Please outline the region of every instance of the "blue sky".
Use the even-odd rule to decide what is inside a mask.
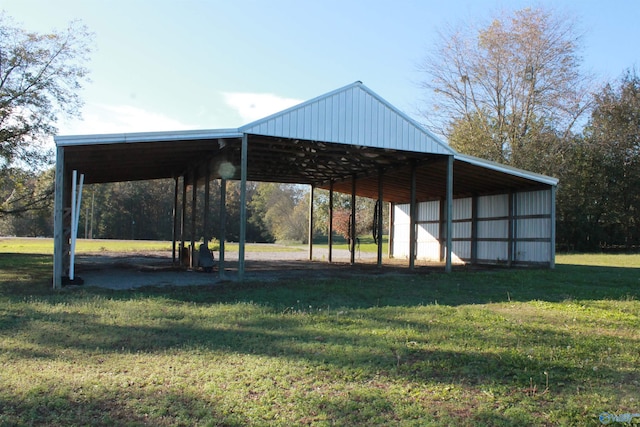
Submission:
[[[422,77],[417,67],[436,37],[437,30],[448,24],[487,19],[499,10],[543,6],[574,16],[584,34],[584,65],[602,80],[615,79],[626,69],[639,65],[640,2],[635,0],[558,0],[552,1],[448,0],[444,1],[388,0],[355,1],[347,0],[227,0],[0,0],[0,8],[27,29],[42,32],[65,27],[70,20],[81,19],[95,34],[95,48],[90,65],[92,82],[82,91],[84,100],[83,119],[59,123],[60,134],[80,134],[214,128],[234,128],[271,113],[359,80],[400,109],[419,120],[416,112],[425,96],[417,84]]]

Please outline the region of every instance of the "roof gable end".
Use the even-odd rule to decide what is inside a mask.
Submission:
[[[346,144],[370,147],[450,155],[456,153],[453,149],[361,83],[356,82],[249,124],[237,129],[243,133]]]

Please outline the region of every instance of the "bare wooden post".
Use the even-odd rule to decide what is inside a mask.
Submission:
[[[53,289],[60,289],[62,286],[62,277],[64,274],[64,264],[63,260],[64,244],[64,195],[65,184],[64,175],[64,147],[57,147],[55,179],[54,219],[54,246],[53,269]]]

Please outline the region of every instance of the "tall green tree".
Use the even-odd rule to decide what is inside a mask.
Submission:
[[[275,183],[259,183],[251,202],[251,222],[260,224],[268,230],[268,235],[277,241],[298,241],[306,243],[308,239],[308,219],[309,203],[308,192],[299,186]]]
[[[25,176],[31,180],[34,175],[22,172],[38,170],[51,163],[52,157],[51,149],[47,149],[46,143],[56,131],[55,124],[59,118],[78,115],[82,103],[80,92],[83,83],[87,80],[88,70],[85,65],[91,49],[92,37],[86,27],[74,21],[64,30],[43,34],[27,31],[17,25],[5,13],[0,13],[0,179],[10,182],[14,189],[25,185]],[[14,192],[0,201],[0,216],[20,213],[46,206],[48,199],[39,200],[27,197],[13,198]]]
[[[595,105],[588,125],[585,129],[585,136],[590,162],[590,173],[599,180],[586,190],[585,198],[590,199],[599,206],[600,215],[598,221],[605,234],[604,244],[620,245],[628,247],[640,245],[640,148],[640,77],[633,71],[628,71],[616,86],[608,85],[595,96]]]
[[[580,70],[580,39],[573,21],[562,16],[557,16],[546,10],[527,8],[498,16],[485,26],[469,23],[441,32],[439,41],[420,69],[427,75],[422,84],[431,101],[425,114],[435,131],[447,137],[452,146],[462,152],[518,167],[524,167],[540,172],[550,173],[550,166],[558,164],[554,159],[562,156],[563,144],[571,139],[576,124],[589,107],[590,78]]]

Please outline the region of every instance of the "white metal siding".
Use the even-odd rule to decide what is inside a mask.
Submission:
[[[508,194],[500,194],[502,195],[482,196],[478,198],[478,218],[493,218],[502,216],[506,217],[509,211],[508,206]]]
[[[433,261],[440,261],[440,256],[439,229],[439,224],[435,223],[426,224],[418,225],[417,230],[417,248],[416,255],[417,259]]]
[[[552,245],[551,190],[546,190],[513,194],[514,206],[512,223],[509,219],[509,194],[482,196],[477,198],[477,235],[472,237],[472,198],[455,199],[453,203],[452,258],[454,262],[471,259],[472,238],[476,240],[477,250],[476,257],[479,262],[504,263],[509,262],[509,235],[510,223],[513,228],[512,261],[518,263],[550,263],[553,255],[551,251]],[[417,228],[416,255],[418,259],[439,261],[442,250],[440,243],[440,201],[417,203]],[[394,248],[394,257],[409,257],[409,204],[395,205]]]
[[[478,198],[477,251],[477,259],[492,262],[501,262],[508,259],[508,244],[506,241],[484,240],[487,239],[507,239],[509,235],[509,222],[506,218],[509,213],[509,197],[507,193],[502,195],[482,196]]]
[[[546,263],[551,262],[551,240],[552,236],[551,201],[551,190],[541,190],[543,191],[523,192],[516,194],[515,231],[515,244],[514,255],[515,261],[519,262],[536,263]]]
[[[391,252],[395,258],[407,258],[409,254],[410,219],[409,210],[409,204],[398,204],[394,206],[394,211],[393,215],[394,219],[393,234],[393,247]]]

